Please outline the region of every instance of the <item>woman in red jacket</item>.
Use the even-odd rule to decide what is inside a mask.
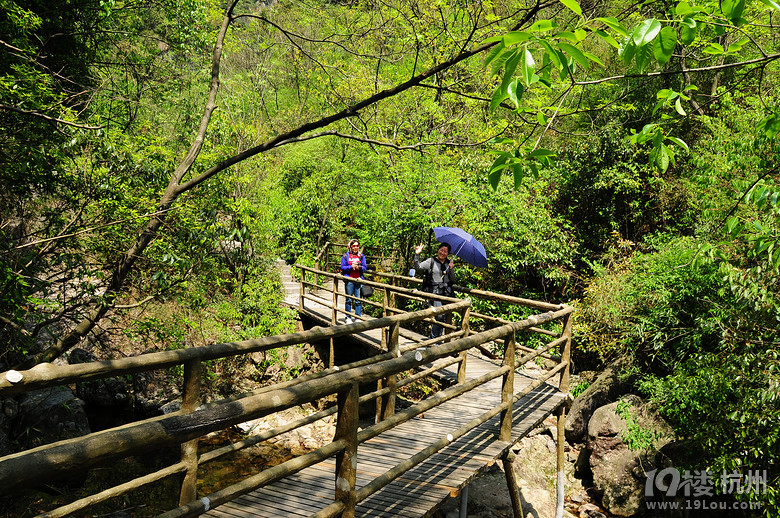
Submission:
[[[346,317],[345,322],[349,324],[354,322],[351,316],[352,305],[354,307],[355,315],[362,316],[362,310],[360,296],[360,292],[362,284],[357,281],[364,278],[364,273],[367,269],[366,256],[358,250],[360,247],[358,239],[354,239],[349,242],[347,252],[342,256],[341,265],[342,274],[353,279],[345,283],[345,291],[346,295],[345,308]]]

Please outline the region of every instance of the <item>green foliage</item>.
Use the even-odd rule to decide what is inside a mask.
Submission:
[[[595,351],[606,360],[613,360],[617,356],[628,356],[663,372],[670,372],[691,353],[714,348],[722,336],[724,315],[719,299],[712,299],[716,291],[719,277],[715,268],[692,268],[691,263],[697,244],[688,238],[658,243],[659,250],[652,253],[632,254],[629,248],[627,256],[616,256],[614,261],[590,282],[582,302],[582,311],[578,312],[578,329],[580,344],[587,350]]]
[[[646,428],[639,423],[635,410],[632,404],[626,400],[619,400],[615,411],[617,415],[626,421],[627,430],[621,434],[622,439],[631,451],[639,451],[654,448],[663,437],[663,433],[654,429]]]
[[[780,418],[780,375],[776,344],[758,341],[753,343],[744,343],[737,347],[724,347],[713,353],[701,353],[691,356],[673,375],[662,378],[649,376],[641,386],[652,398],[664,416],[675,428],[680,436],[690,439],[705,452],[692,467],[707,468],[714,473],[742,473],[748,470],[768,470],[768,492],[760,494],[751,493],[743,496],[748,500],[762,502],[764,509],[777,509],[777,490],[780,485],[780,470],[778,466],[778,444],[777,423]]]
[[[575,399],[586,390],[592,384],[587,381],[582,381],[573,387],[570,391],[571,395]]]
[[[574,337],[582,349],[609,362],[626,355],[642,375],[644,389],[681,434],[709,452],[700,461],[709,467],[768,466],[776,478],[778,278],[778,123],[775,1],[648,4],[621,12],[566,0],[554,8],[543,8],[515,32],[517,5],[499,2],[435,2],[346,5],[335,2],[277,2],[260,8],[244,1],[228,35],[220,68],[220,90],[201,154],[185,180],[258,144],[272,143],[266,153],[239,162],[179,198],[127,282],[118,288],[120,305],[152,298],[142,306],[112,313],[132,349],[176,348],[247,339],[292,330],[292,315],[280,308],[280,284],[270,266],[277,257],[310,265],[321,244],[356,237],[364,244],[396,247],[395,269],[408,269],[414,244],[429,241],[431,226],[462,226],[487,246],[490,268],[479,269],[457,262],[459,284],[559,302],[578,298]],[[221,6],[214,2],[170,0],[126,6],[107,1],[18,3],[0,0],[2,40],[16,49],[0,56],[0,102],[14,109],[0,109],[0,305],[4,364],[33,352],[42,337],[67,331],[89,302],[101,302],[116,267],[144,229],[199,122],[210,72],[210,49]],[[312,139],[312,123],[398,85],[471,47],[476,40],[496,43],[486,56],[437,69],[420,87],[355,110],[322,130],[329,135]],[[207,365],[210,387],[228,394],[239,376],[262,376],[249,362],[225,361]],[[519,309],[477,301],[473,308],[512,320],[525,317]],[[634,428],[631,443],[646,443],[653,438]],[[281,351],[268,356],[266,366],[284,361]],[[273,139],[303,127],[283,143]],[[774,506],[775,480],[765,501]],[[685,75],[677,72],[692,65],[702,70]]]
[[[576,1],[564,1],[565,5],[579,17],[573,23],[562,25],[551,19],[537,19],[526,28],[486,39],[485,43],[494,44],[485,59],[485,64],[500,81],[491,98],[490,107],[495,110],[508,100],[514,113],[532,115],[546,131],[555,117],[561,118],[579,111],[579,98],[571,108],[566,102],[570,94],[594,83],[609,83],[647,73],[668,72],[673,76],[686,67],[686,58],[694,58],[701,67],[707,62],[717,67],[726,59],[740,59],[747,64],[753,56],[760,56],[766,61],[773,61],[770,48],[772,43],[763,38],[763,24],[780,6],[774,2],[707,2],[693,6],[686,1],[667,5],[661,19],[633,13],[619,19],[613,16],[599,17],[585,16]],[[688,144],[674,135],[669,123],[688,115],[681,103],[692,100],[685,92],[699,90],[697,85],[687,84],[679,90],[658,86],[658,101],[652,114],[665,105],[674,106],[673,114],[661,113],[661,123],[648,122],[629,139],[635,144],[652,143],[648,162],[663,173],[673,165],[679,152],[688,150]],[[496,187],[504,169],[512,169],[516,186],[522,181],[525,169],[537,173],[539,167],[548,167],[557,153],[541,146],[540,138],[532,145],[515,142],[513,151],[495,151],[498,155],[488,173],[489,184]],[[773,114],[761,120],[760,129],[776,134],[779,127]],[[593,79],[590,65],[598,65],[606,77]],[[622,71],[611,76],[607,69],[617,61]],[[502,144],[510,140],[502,138],[495,141]],[[546,103],[537,101],[545,98],[551,99]]]

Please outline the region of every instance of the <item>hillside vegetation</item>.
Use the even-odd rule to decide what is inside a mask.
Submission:
[[[394,0],[377,2],[167,0],[0,1],[0,340],[0,370],[29,367],[87,347],[103,358],[144,350],[188,347],[291,331],[292,316],[280,309],[280,283],[272,264],[278,258],[310,264],[321,244],[355,237],[364,245],[398,248],[397,271],[409,268],[413,244],[428,241],[431,226],[459,226],[476,235],[488,248],[489,269],[457,265],[460,284],[576,306],[574,367],[591,369],[618,362],[691,448],[687,467],[716,474],[768,470],[767,487],[743,494],[776,517],[780,484],[780,299],[780,179],[779,4],[773,0],[639,2]],[[213,366],[215,384],[225,366]]]

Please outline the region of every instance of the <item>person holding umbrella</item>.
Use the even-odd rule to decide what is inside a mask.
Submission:
[[[414,261],[415,271],[420,271],[423,275],[423,290],[438,295],[453,296],[453,285],[455,281],[454,262],[448,257],[452,247],[447,243],[442,241],[435,256],[420,262],[420,254],[424,245],[420,244],[415,248]],[[444,327],[436,324],[432,324],[429,338],[437,338],[441,336]],[[429,307],[441,307],[443,303],[439,300],[429,300]],[[436,315],[436,320],[440,322],[446,322],[446,314]]]

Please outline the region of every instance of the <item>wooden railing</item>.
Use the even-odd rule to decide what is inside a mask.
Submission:
[[[320,270],[334,272],[338,271],[340,264],[341,258],[347,250],[347,243],[338,243],[327,241],[315,256],[315,269]],[[374,246],[362,246],[361,251],[365,254],[368,266],[380,266],[382,262],[393,257],[398,254],[398,250],[392,247]]]
[[[512,403],[556,375],[562,393],[568,389],[571,307],[561,305],[522,320],[474,334],[468,328],[470,301],[447,299],[442,307],[395,314],[392,296],[421,297],[419,291],[370,281],[383,294],[383,317],[290,334],[182,350],[153,353],[130,358],[66,366],[43,364],[26,371],[0,373],[0,397],[50,387],[179,366],[184,366],[182,409],[175,413],[144,420],[0,457],[0,492],[8,493],[30,485],[174,443],[181,445],[180,461],[122,484],[79,499],[40,515],[50,517],[67,516],[174,475],[182,477],[178,507],[162,515],[168,518],[196,515],[335,455],[337,457],[335,479],[341,481],[336,487],[336,500],[314,516],[354,516],[355,505],[451,442],[494,416],[501,414],[500,440],[508,440],[512,424]],[[201,402],[202,362],[304,343],[331,340],[376,329],[382,331],[384,352],[372,358],[326,369],[246,394],[208,403]],[[448,400],[453,399],[497,377],[503,377],[501,404],[439,441],[360,488],[356,488],[357,445]],[[327,416],[337,412],[336,434],[330,444],[258,473],[199,499],[195,477],[198,466]],[[196,450],[200,436],[300,405],[336,397],[336,406],[230,445],[201,454]],[[459,362],[458,383],[402,411],[395,412],[395,396],[397,388]],[[441,339],[401,347],[398,340],[403,326],[431,318],[442,313],[461,313],[461,327],[449,326],[450,333]],[[501,339],[504,347],[501,366],[473,380],[465,381],[465,353],[470,349]],[[520,393],[512,393],[515,368],[557,350],[558,365]],[[550,322],[562,322],[561,329],[544,347],[516,357],[515,334],[533,331]],[[376,424],[358,431],[357,422],[358,404],[377,400]],[[378,389],[360,396],[358,387],[377,385]],[[310,269],[303,275],[332,275]],[[407,371],[417,373],[399,381],[398,375]],[[434,367],[418,371],[435,360],[442,360]],[[302,304],[310,296],[302,292]]]
[[[365,273],[366,280],[360,281],[376,288],[379,287],[383,296],[382,306],[383,316],[392,313],[400,313],[405,310],[397,308],[396,300],[401,297],[410,300],[429,300],[434,299],[449,302],[459,299],[434,295],[420,290],[422,279],[393,273],[372,270]],[[554,311],[560,308],[560,305],[455,285],[453,289],[456,294],[474,299],[488,301],[508,307],[524,308],[526,316],[530,316],[536,311]],[[322,288],[321,277],[333,279],[334,284],[333,291],[338,291],[338,283],[353,279],[328,273],[321,270],[297,266],[301,271],[301,295],[305,288],[314,290]],[[470,318],[478,320],[480,329],[488,329],[507,324],[513,321],[497,316],[475,311],[473,307],[469,311]],[[531,332],[556,337],[562,331],[532,327]],[[478,347],[483,354],[495,360],[499,357],[489,348],[481,343]],[[436,323],[450,331],[456,329],[449,323]],[[333,322],[337,321],[339,313],[333,302]],[[320,252],[317,257],[326,257],[329,243]],[[324,269],[335,268],[335,263],[323,262]],[[529,352],[535,349],[517,345],[518,349]],[[363,300],[364,304],[379,306],[375,301]],[[558,360],[555,356],[544,354],[545,359]],[[498,338],[497,343],[501,344],[502,340]],[[303,308],[303,297],[300,304]],[[316,300],[321,302],[321,297]]]

